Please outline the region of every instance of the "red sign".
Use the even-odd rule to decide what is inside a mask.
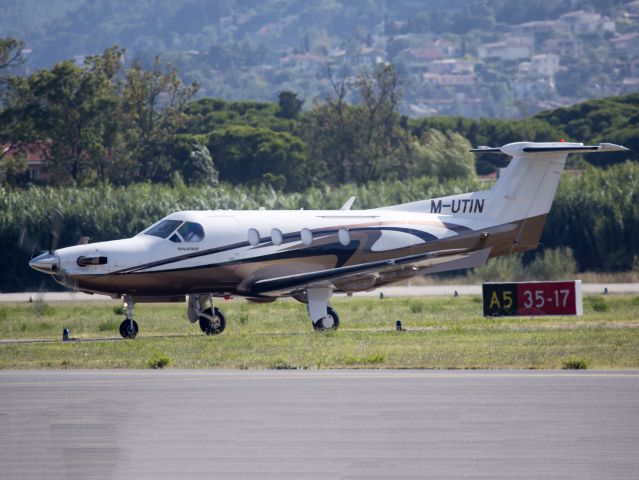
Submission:
[[[531,316],[554,315],[583,315],[582,303],[581,280],[576,281],[501,283],[483,283],[484,316]]]

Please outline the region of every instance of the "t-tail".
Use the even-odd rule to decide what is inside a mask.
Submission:
[[[580,143],[558,142],[519,142],[508,144],[497,148],[481,147],[470,150],[479,153],[500,153],[513,157],[508,166],[501,170],[499,178],[490,190],[481,191],[420,201],[387,207],[386,209],[436,214],[464,224],[464,219],[469,220],[473,228],[478,228],[517,223],[518,232],[511,248],[498,254],[519,252],[536,248],[548,213],[552,204],[567,157],[570,153],[585,153],[627,151],[625,147],[608,143],[591,146]]]
[[[497,148],[481,147],[470,150],[479,153],[500,153],[513,157],[509,165],[501,171],[500,176],[491,190],[474,192],[413,202],[384,208],[389,209],[430,213],[458,217],[485,218],[500,223],[508,223],[548,214],[550,209],[568,153],[584,153],[626,151],[625,147],[608,143],[603,143],[593,146],[588,146],[581,143],[557,142],[518,142],[508,144]]]

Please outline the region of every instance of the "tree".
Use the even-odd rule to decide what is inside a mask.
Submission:
[[[163,64],[157,56],[151,70],[145,70],[139,62],[134,62],[131,68],[127,70],[122,91],[121,107],[124,120],[123,131],[125,145],[133,163],[138,166],[138,171],[134,173],[134,178],[138,180],[169,181],[171,173],[171,164],[167,151],[186,119],[184,112],[187,102],[197,91],[199,87],[196,82],[187,86],[183,85],[175,68]]]
[[[304,101],[297,98],[297,94],[293,92],[289,91],[282,91],[278,97],[279,101],[278,103],[279,109],[277,115],[278,116],[289,119],[296,119],[300,112]]]
[[[216,130],[208,136],[208,147],[214,158],[219,169],[221,180],[233,183],[269,183],[275,187],[291,190],[301,189],[307,186],[309,181],[307,170],[308,163],[304,144],[298,137],[286,132],[276,132],[263,128],[255,128],[244,125],[235,125]]]
[[[104,170],[104,160],[112,143],[118,106],[113,78],[120,68],[114,59],[122,52],[117,49],[110,49],[101,57],[89,57],[84,67],[80,67],[69,61],[57,64],[50,70],[41,70],[28,77],[9,77],[8,82],[8,92],[5,101],[7,107],[1,117],[9,126],[3,133],[14,147],[39,145],[53,184],[61,185],[71,183],[82,185],[90,184],[96,181],[101,172],[104,178],[109,173]]]
[[[46,162],[51,184],[92,185],[99,182],[122,184],[147,180],[169,182],[174,169],[171,146],[184,122],[184,110],[186,103],[198,89],[196,84],[183,86],[175,69],[156,60],[152,69],[146,71],[138,62],[128,69],[124,68],[124,49],[112,47],[100,55],[87,57],[83,66],[67,61],[56,64],[52,69],[38,71],[28,77],[8,77],[4,102],[5,108],[0,114],[0,141],[13,149],[39,147]],[[202,168],[212,175],[202,163],[207,161],[202,157],[199,162]]]
[[[181,176],[187,184],[202,185],[218,184],[218,173],[208,148],[192,136],[186,135],[179,135],[171,145],[170,150],[170,160],[174,171],[179,172]]]
[[[24,42],[20,40],[10,37],[6,37],[4,38],[0,38],[0,70],[4,70],[22,64],[24,60],[22,53],[24,46]]]
[[[411,172],[411,136],[402,123],[402,119],[398,112],[401,93],[398,76],[392,65],[380,65],[371,73],[361,73],[354,84],[355,92],[351,92],[345,81],[336,81],[329,69],[329,80],[333,89],[333,95],[323,102],[317,102],[311,112],[305,118],[300,132],[308,145],[311,162],[315,167],[318,177],[330,183],[353,182],[362,183],[383,178],[406,178]],[[349,105],[345,99],[351,93],[356,94],[361,103]]]

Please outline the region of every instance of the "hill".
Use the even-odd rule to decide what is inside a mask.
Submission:
[[[25,73],[71,58],[81,64],[85,56],[98,54],[115,44],[125,48],[127,61],[151,65],[158,54],[178,67],[185,82],[200,82],[200,97],[212,96],[229,100],[275,100],[281,90],[295,91],[310,109],[313,99],[323,98],[331,89],[326,67],[330,65],[335,75],[352,81],[360,72],[383,62],[398,65],[406,101],[402,112],[409,116],[440,114],[498,118],[521,118],[548,108],[571,104],[582,100],[632,92],[639,88],[639,17],[628,0],[491,0],[334,0],[321,2],[298,0],[97,0],[58,0],[54,2],[0,0],[0,22],[4,36],[12,36],[26,41],[27,63]]]

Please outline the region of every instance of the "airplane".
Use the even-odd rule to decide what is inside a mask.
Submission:
[[[341,319],[329,303],[333,294],[369,291],[381,286],[423,275],[482,266],[491,258],[531,250],[537,247],[568,154],[579,153],[625,151],[625,147],[608,143],[591,146],[561,141],[540,143],[528,142],[511,143],[498,148],[478,147],[472,152],[504,154],[512,158],[491,189],[365,210],[350,210],[355,198],[351,197],[339,210],[234,211],[230,210],[184,211],[172,213],[131,238],[76,245],[44,252],[28,262],[32,268],[51,275],[57,282],[76,290],[122,298],[126,306],[126,315],[119,328],[123,338],[135,338],[140,328],[133,318],[133,303],[160,301],[188,301],[187,317],[209,335],[219,334],[225,329],[226,320],[222,311],[213,304],[216,298],[243,297],[252,302],[267,303],[282,297],[291,297],[306,304],[313,328],[318,331],[337,330]]]

